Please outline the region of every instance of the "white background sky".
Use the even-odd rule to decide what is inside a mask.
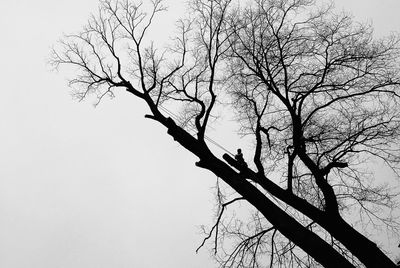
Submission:
[[[141,267],[145,268],[168,267],[214,267],[206,250],[196,255],[194,251],[202,240],[198,226],[212,223],[213,195],[211,189],[215,182],[215,176],[195,167],[195,158],[172,141],[163,128],[143,118],[146,108],[137,100],[122,91],[113,101],[106,100],[95,109],[90,102],[78,103],[70,98],[64,74],[50,72],[46,62],[50,48],[62,34],[78,30],[97,7],[98,0],[74,0],[64,1],[42,0],[0,0],[0,185],[0,268],[64,268]],[[352,11],[358,19],[371,19],[379,35],[400,30],[400,0],[336,0],[336,5]],[[170,1],[171,7],[168,15],[172,18],[181,12],[182,1]],[[165,22],[152,30],[161,35],[172,22]],[[224,141],[223,145],[234,151],[236,145]]]

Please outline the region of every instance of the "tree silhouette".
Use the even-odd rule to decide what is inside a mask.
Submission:
[[[92,16],[81,33],[65,36],[52,52],[52,64],[57,68],[61,65],[76,66],[76,76],[69,81],[79,99],[95,94],[98,102],[118,88],[124,89],[145,102],[152,111],[145,116],[165,126],[174,140],[199,158],[197,166],[211,171],[235,192],[231,200],[217,187],[217,200],[220,206],[215,224],[201,244],[214,237],[214,250],[223,267],[257,267],[263,264],[280,267],[314,267],[320,264],[326,267],[395,267],[395,265],[367,235],[370,229],[383,226],[395,231],[398,226],[391,213],[395,206],[396,193],[380,182],[367,168],[374,161],[381,161],[396,172],[399,164],[400,104],[399,37],[394,35],[381,39],[374,39],[371,25],[356,23],[349,14],[336,12],[331,5],[317,5],[314,0],[252,0],[243,6],[231,0],[191,0],[189,4],[190,18],[181,20],[176,24],[179,31],[168,48],[162,50],[145,38],[157,14],[166,10],[162,0],[151,0],[151,12],[146,13],[143,4],[130,1],[102,0],[98,16]],[[248,136],[254,143],[253,162],[240,163],[228,154],[223,155],[222,159],[210,150],[206,134],[208,127],[226,107],[231,107],[241,127],[239,134]],[[247,202],[255,211],[247,222],[238,219],[223,220],[227,209],[239,202]],[[349,222],[354,218],[358,219],[361,231],[356,230]],[[230,251],[224,248],[224,241],[233,246]]]

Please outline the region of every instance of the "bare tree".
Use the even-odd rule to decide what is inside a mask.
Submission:
[[[163,50],[145,39],[157,14],[166,10],[162,0],[151,0],[151,12],[145,13],[143,4],[127,1],[102,0],[97,17],[93,15],[81,33],[66,36],[52,52],[52,63],[56,67],[67,65],[76,67],[77,75],[69,82],[76,89],[75,94],[80,100],[94,94],[98,102],[118,88],[125,89],[147,104],[151,112],[145,116],[165,126],[172,138],[199,158],[197,166],[209,170],[228,185],[234,194],[225,195],[219,184],[217,190],[218,211],[215,225],[208,231],[202,246],[210,238],[214,238],[214,251],[223,267],[258,267],[267,265],[281,267],[314,267],[320,264],[326,267],[396,267],[392,260],[372,241],[366,236],[371,227],[383,226],[395,231],[398,226],[392,216],[396,193],[378,181],[367,168],[371,161],[381,161],[396,172],[400,160],[398,142],[400,131],[400,98],[399,39],[396,35],[374,40],[371,25],[355,23],[349,14],[335,12],[332,5],[318,5],[312,0],[252,0],[243,7],[232,0],[191,0],[189,6],[191,17],[177,22],[179,33],[175,37],[171,46]],[[222,160],[210,150],[206,133],[209,126],[224,105],[232,107],[241,126],[240,132],[254,141],[253,162],[244,164],[225,153]],[[239,220],[228,213],[236,204],[244,202],[253,208],[248,219]],[[354,217],[360,221],[361,233],[349,223]],[[230,250],[223,248],[224,243],[232,246]]]

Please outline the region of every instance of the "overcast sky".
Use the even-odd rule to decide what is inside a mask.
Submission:
[[[65,33],[76,31],[85,23],[90,13],[96,11],[98,0],[73,0],[65,1],[43,0],[0,0],[0,76],[1,80],[0,115],[0,268],[64,268],[141,267],[145,268],[168,267],[214,267],[205,249],[199,254],[194,253],[202,238],[198,230],[200,224],[211,225],[213,212],[213,194],[211,189],[215,183],[215,176],[193,166],[195,158],[178,146],[166,133],[165,129],[142,117],[147,109],[138,100],[121,91],[114,100],[106,100],[95,109],[90,101],[78,103],[71,98],[64,73],[50,72],[46,62],[51,46]],[[353,12],[358,19],[369,19],[374,23],[378,36],[400,29],[400,0],[336,0],[337,5]],[[182,1],[172,1],[168,18],[175,18],[182,10]],[[174,23],[168,20],[153,29],[156,34],[166,33],[165,27]],[[234,151],[237,145],[225,140],[222,144]]]

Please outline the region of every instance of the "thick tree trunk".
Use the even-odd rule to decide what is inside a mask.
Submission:
[[[208,169],[222,179],[264,215],[268,221],[290,240],[325,267],[354,267],[353,265],[316,234],[307,229],[273,203],[267,197],[224,162],[214,156],[207,148],[204,143],[200,142],[174,123],[172,119],[161,119],[160,121],[168,128],[168,132],[177,142],[200,158],[200,161],[196,164],[200,167]],[[392,267],[396,267],[394,263],[372,242],[358,232],[339,217],[330,218],[323,212],[314,215],[320,225],[345,246],[362,262],[369,268]],[[312,215],[305,213],[308,217],[313,218]]]
[[[368,268],[397,267],[394,262],[387,257],[377,246],[377,245],[361,234],[341,218],[334,217],[334,219],[328,220],[326,225],[322,226],[333,236],[339,241],[355,256]]]
[[[262,213],[267,220],[280,232],[287,238],[302,249],[308,254],[325,267],[355,267],[326,242],[314,233],[303,226],[277,206],[256,188],[245,180],[224,163],[218,159],[210,156],[206,161],[201,161],[199,165],[210,170],[222,179],[242,196],[258,210]]]
[[[266,178],[262,178],[257,174],[247,170],[245,176],[250,178],[258,183],[273,195],[305,215],[314,221],[327,231],[340,242],[356,257],[368,268],[383,267],[398,267],[376,246],[377,245],[361,234],[341,218],[341,216],[336,214],[330,215],[327,213],[319,210],[312,206],[304,200],[284,190]],[[224,159],[231,165],[238,169],[240,169],[235,160],[228,155],[224,155]]]
[[[336,251],[326,242],[314,233],[303,226],[281,209],[250,183],[245,180],[241,175],[237,173],[229,166],[224,162],[214,156],[207,148],[204,143],[198,141],[180,127],[176,126],[172,120],[168,119],[164,120],[158,120],[168,127],[168,133],[178,142],[201,159],[196,165],[200,167],[208,169],[222,179],[251,204],[264,215],[264,216],[277,230],[325,267],[330,267],[334,268],[341,267],[354,267],[350,262]]]

